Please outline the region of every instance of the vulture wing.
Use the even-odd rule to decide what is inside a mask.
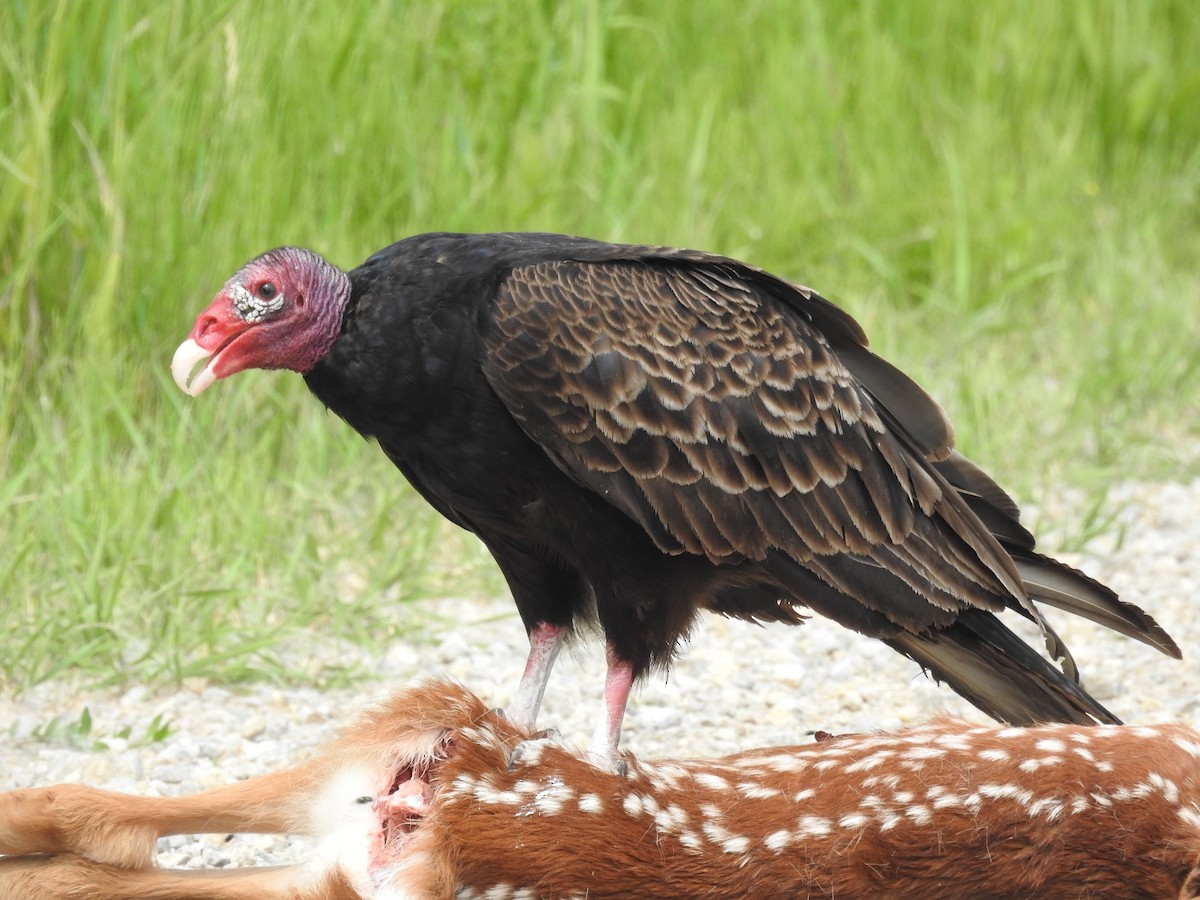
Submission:
[[[949,457],[952,433],[939,407],[909,379],[866,349],[865,339],[853,320],[815,294],[715,256],[646,249],[641,257],[544,262],[515,268],[500,285],[485,335],[484,371],[489,383],[529,435],[577,482],[602,495],[645,529],[663,552],[698,554],[723,565],[785,558],[801,565],[844,594],[912,633],[950,625],[964,609],[998,610],[1014,606],[1043,625],[1053,655],[1066,654],[1030,601],[1013,560],[935,464]]]

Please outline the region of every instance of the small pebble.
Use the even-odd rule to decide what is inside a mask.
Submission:
[[[252,716],[243,722],[240,731],[241,736],[247,740],[253,740],[261,736],[266,729],[267,725],[266,719],[261,716]]]

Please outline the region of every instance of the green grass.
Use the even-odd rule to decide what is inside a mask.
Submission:
[[[1026,497],[1052,481],[1082,485],[1098,498],[1114,478],[1176,478],[1195,474],[1200,401],[1197,265],[1200,241],[1200,21],[1189,2],[1063,4],[912,2],[609,2],[242,3],[14,1],[0,6],[0,611],[0,674],[13,687],[78,670],[99,681],[297,677],[277,652],[285,638],[312,627],[331,637],[380,642],[414,622],[397,604],[446,591],[500,591],[500,583],[476,546],[436,520],[374,451],[314,404],[294,375],[257,373],[230,380],[191,402],[164,378],[171,352],[224,279],[245,259],[280,243],[306,244],[348,267],[399,236],[428,229],[540,229],[700,247],[735,255],[807,282],[856,313],[880,350],[936,393],[957,421],[961,448]]]

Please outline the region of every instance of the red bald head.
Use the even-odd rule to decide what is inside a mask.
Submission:
[[[340,329],[343,311],[351,293],[347,275],[313,252],[289,247],[272,250],[246,264],[228,280],[207,309],[198,317],[188,339],[176,350],[171,371],[180,388],[194,397],[214,381],[248,368],[276,369],[285,368],[303,373],[309,371],[328,351]],[[188,377],[197,362],[211,360],[190,382]]]

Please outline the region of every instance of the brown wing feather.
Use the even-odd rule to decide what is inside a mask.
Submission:
[[[716,563],[734,563],[781,551],[868,606],[913,629],[952,621],[954,612],[972,606],[995,610],[1017,603],[1032,612],[1013,562],[925,457],[949,453],[950,428],[932,424],[941,412],[921,391],[920,441],[889,428],[874,399],[800,305],[816,295],[796,293],[785,302],[776,296],[782,281],[766,289],[722,264],[658,261],[550,262],[516,269],[500,287],[485,340],[485,371],[490,383],[526,431],[574,478],[607,498],[642,525],[664,552],[702,554]],[[854,579],[837,573],[826,558],[850,553],[892,572],[928,602],[927,610],[894,609],[886,597],[855,589]],[[842,313],[835,322],[838,339],[861,345],[861,331]],[[920,390],[907,380],[891,395]],[[822,301],[817,311],[828,319],[835,308]]]

